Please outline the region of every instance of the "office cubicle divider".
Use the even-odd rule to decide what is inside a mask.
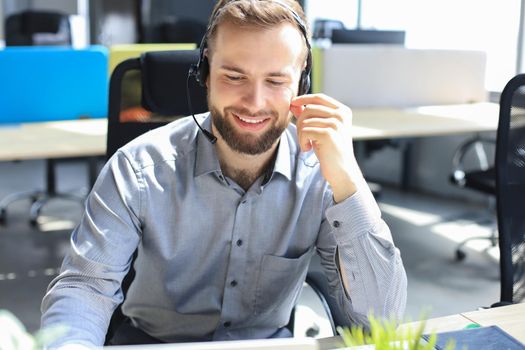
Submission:
[[[108,93],[108,49],[103,46],[95,45],[82,49],[74,49],[70,47],[41,47],[37,46],[25,47],[10,47],[0,50],[0,118],[0,123],[38,122],[60,120],[70,120],[84,118],[103,118],[107,116]]]

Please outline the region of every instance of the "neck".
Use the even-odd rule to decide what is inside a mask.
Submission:
[[[263,153],[255,155],[244,154],[231,149],[218,132],[219,131],[214,130],[214,134],[217,138],[216,147],[218,157],[222,172],[227,176],[231,178],[239,184],[244,190],[248,190],[251,185],[264,173],[271,164],[277,150],[278,141],[267,151]]]

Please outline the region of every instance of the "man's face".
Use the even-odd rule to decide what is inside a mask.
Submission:
[[[304,40],[301,33],[291,24],[282,24],[269,29],[239,27],[229,23],[223,23],[218,27],[210,58],[210,74],[207,81],[208,91],[208,105],[212,115],[213,131],[218,137],[223,139],[230,148],[238,152],[253,155],[262,153],[270,149],[275,144],[292,119],[289,110],[291,99],[296,96],[301,71],[304,64]]]

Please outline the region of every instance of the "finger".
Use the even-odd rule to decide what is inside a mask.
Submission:
[[[308,95],[303,95],[295,97],[291,102],[292,105],[301,105],[314,104],[318,104],[333,108],[338,108],[344,106],[340,102],[331,97],[324,94],[306,94]]]
[[[303,112],[304,108],[302,105],[290,105],[290,110],[295,117],[298,118],[301,114]]]
[[[311,127],[320,128],[329,128],[334,130],[338,130],[341,126],[341,125],[340,121],[334,118],[308,118],[303,120],[301,124],[301,128],[313,128]]]
[[[316,146],[316,149],[328,143],[332,139],[334,134],[336,131],[331,128],[321,127],[305,127],[302,131],[302,135],[304,139],[308,140],[309,145],[311,150],[313,144]]]
[[[298,119],[308,119],[313,117],[318,118],[334,118],[340,121],[343,121],[343,118],[339,110],[333,108],[320,105],[314,105],[310,104],[305,106],[304,106],[303,110]]]
[[[309,131],[314,130],[335,132],[341,127],[340,122],[335,119],[331,118],[330,119],[324,118],[310,118],[302,121],[297,127],[298,137],[300,146],[302,151],[310,151],[313,141],[317,141],[311,138],[314,134],[309,133]]]

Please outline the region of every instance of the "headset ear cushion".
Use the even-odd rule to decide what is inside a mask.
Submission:
[[[310,75],[308,71],[306,70],[305,70],[301,73],[301,77],[300,81],[298,94],[301,95],[307,94],[309,92],[310,86]]]
[[[201,86],[206,87],[206,80],[208,76],[209,72],[209,65],[208,58],[204,55],[199,63],[198,67],[197,76],[197,80]]]

